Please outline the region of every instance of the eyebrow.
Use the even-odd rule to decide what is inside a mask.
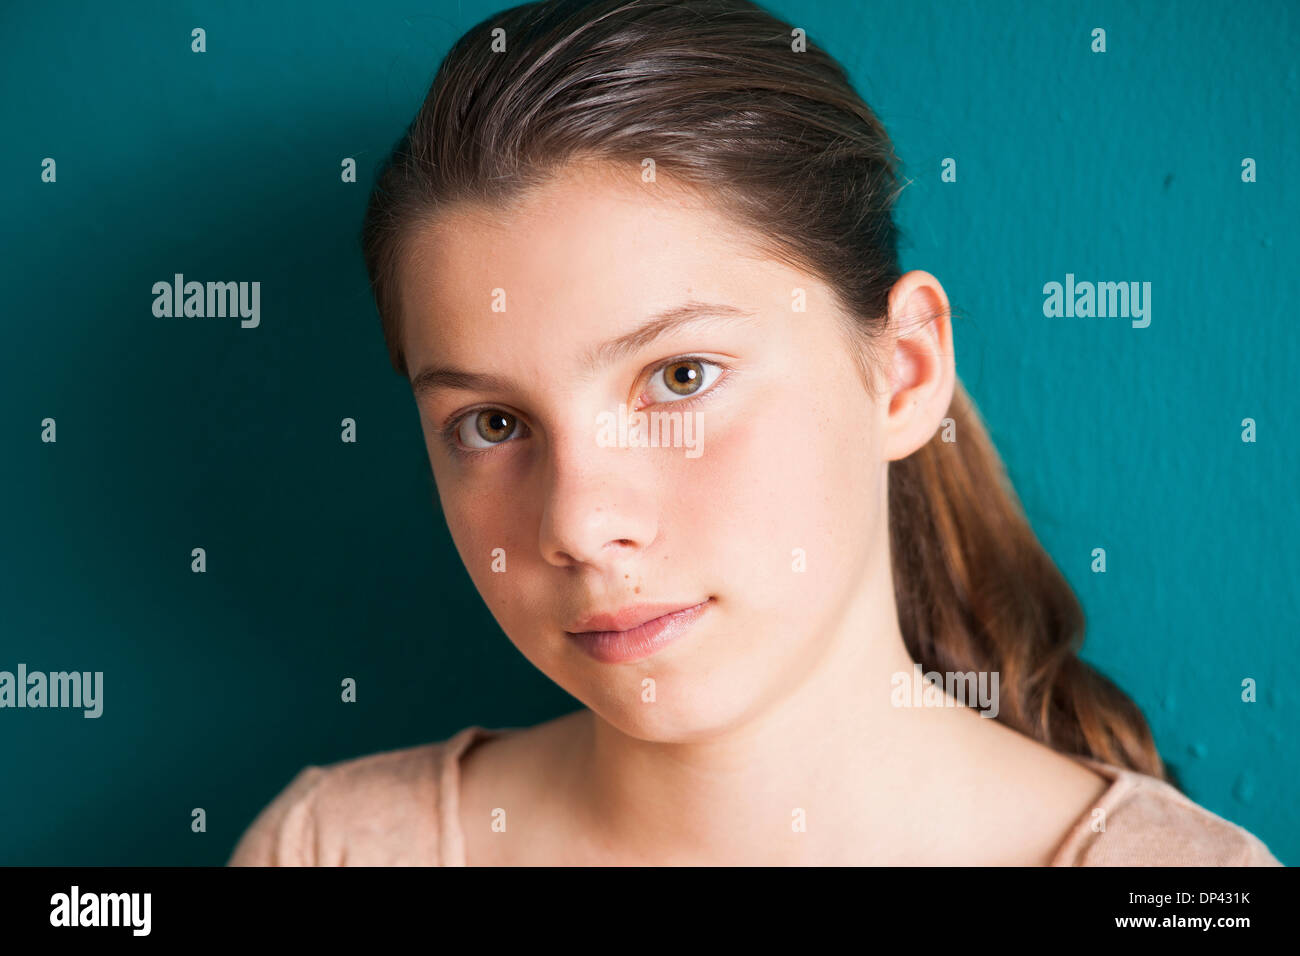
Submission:
[[[632,354],[662,337],[691,325],[727,323],[755,318],[755,313],[725,304],[691,301],[657,313],[642,325],[628,333],[589,350],[580,361],[580,374],[589,377],[601,368]],[[430,366],[411,378],[412,390],[418,399],[440,389],[508,392],[512,385],[509,379],[490,373],[468,371],[448,366]]]

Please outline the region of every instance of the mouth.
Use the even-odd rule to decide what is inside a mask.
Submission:
[[[591,657],[603,663],[621,663],[645,659],[655,654],[684,634],[710,607],[715,599],[711,597],[691,606],[671,605],[641,605],[623,609],[613,614],[590,615],[579,622],[580,629],[566,630],[566,635]]]

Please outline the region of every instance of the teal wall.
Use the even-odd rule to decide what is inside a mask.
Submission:
[[[252,817],[301,766],[444,738],[465,725],[514,726],[545,720],[577,705],[522,658],[497,629],[460,564],[440,516],[410,389],[390,371],[356,240],[373,169],[413,116],[442,54],[461,32],[502,4],[369,1],[363,4],[170,3],[5,5],[0,17],[3,346],[0,350],[0,488],[7,506],[0,546],[0,669],[104,671],[104,715],[91,720],[72,710],[0,710],[0,863],[221,864]],[[1257,833],[1285,863],[1300,863],[1295,673],[1300,672],[1297,531],[1296,300],[1297,10],[1277,3],[774,3],[770,6],[840,58],[892,134],[913,181],[903,195],[904,265],[939,275],[957,308],[958,369],[982,409],[1036,529],[1082,598],[1091,622],[1084,653],[1138,699],[1191,798]],[[155,319],[151,286],[178,273],[200,280],[261,281],[261,327],[241,330],[237,319]],[[1043,283],[1077,279],[1152,282],[1151,323],[1043,316]],[[339,703],[340,677],[358,679],[358,703]],[[339,182],[343,156],[358,158],[358,183]],[[207,573],[190,573],[190,549],[207,548]],[[190,53],[192,27],[207,29],[207,53]],[[342,418],[358,421],[358,443],[339,441]],[[1107,53],[1089,52],[1094,26],[1107,29]],[[191,808],[207,810],[207,833],[190,832]],[[40,181],[42,158],[57,159],[57,184]],[[57,444],[39,440],[43,418],[57,419]],[[1092,548],[1106,548],[1108,572],[1091,573]],[[939,181],[944,157],[957,159],[957,183]],[[1256,159],[1258,182],[1241,182],[1241,158]],[[1244,677],[1258,681],[1258,702],[1240,702]],[[1257,443],[1241,442],[1241,419],[1257,421]]]

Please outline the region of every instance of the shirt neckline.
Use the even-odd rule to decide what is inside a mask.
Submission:
[[[1109,784],[1092,807],[1084,811],[1067,832],[1048,865],[1053,867],[1074,865],[1086,840],[1095,832],[1105,832],[1094,830],[1094,813],[1101,809],[1103,822],[1138,784],[1140,775],[1134,771],[1090,757],[1074,754],[1065,755],[1100,774]]]
[[[466,866],[464,836],[460,821],[460,770],[462,757],[474,744],[505,732],[511,728],[488,729],[477,725],[471,725],[454,734],[444,746],[439,778],[438,797],[438,819],[439,831],[438,852],[441,866]]]
[[[440,865],[466,867],[463,831],[460,822],[461,761],[465,753],[479,742],[519,728],[486,728],[479,725],[470,725],[453,735],[445,744],[440,772],[438,793],[439,849]],[[1068,830],[1048,864],[1052,867],[1072,865],[1084,843],[1093,832],[1093,813],[1100,808],[1107,816],[1135,785],[1135,773],[1124,768],[1089,757],[1072,754],[1064,755],[1094,770],[1109,783],[1094,805],[1083,813]]]

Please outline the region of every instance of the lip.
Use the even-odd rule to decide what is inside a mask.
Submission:
[[[667,604],[650,604],[627,607],[613,614],[605,613],[590,615],[579,621],[580,629],[566,630],[567,636],[593,658],[604,663],[618,663],[640,660],[653,655],[686,632],[714,601],[711,597],[695,605]]]
[[[573,625],[565,628],[569,633],[623,631],[627,631],[660,617],[695,606],[700,602],[694,604],[679,602],[670,603],[646,603],[624,607],[613,613],[595,613],[582,617]]]

